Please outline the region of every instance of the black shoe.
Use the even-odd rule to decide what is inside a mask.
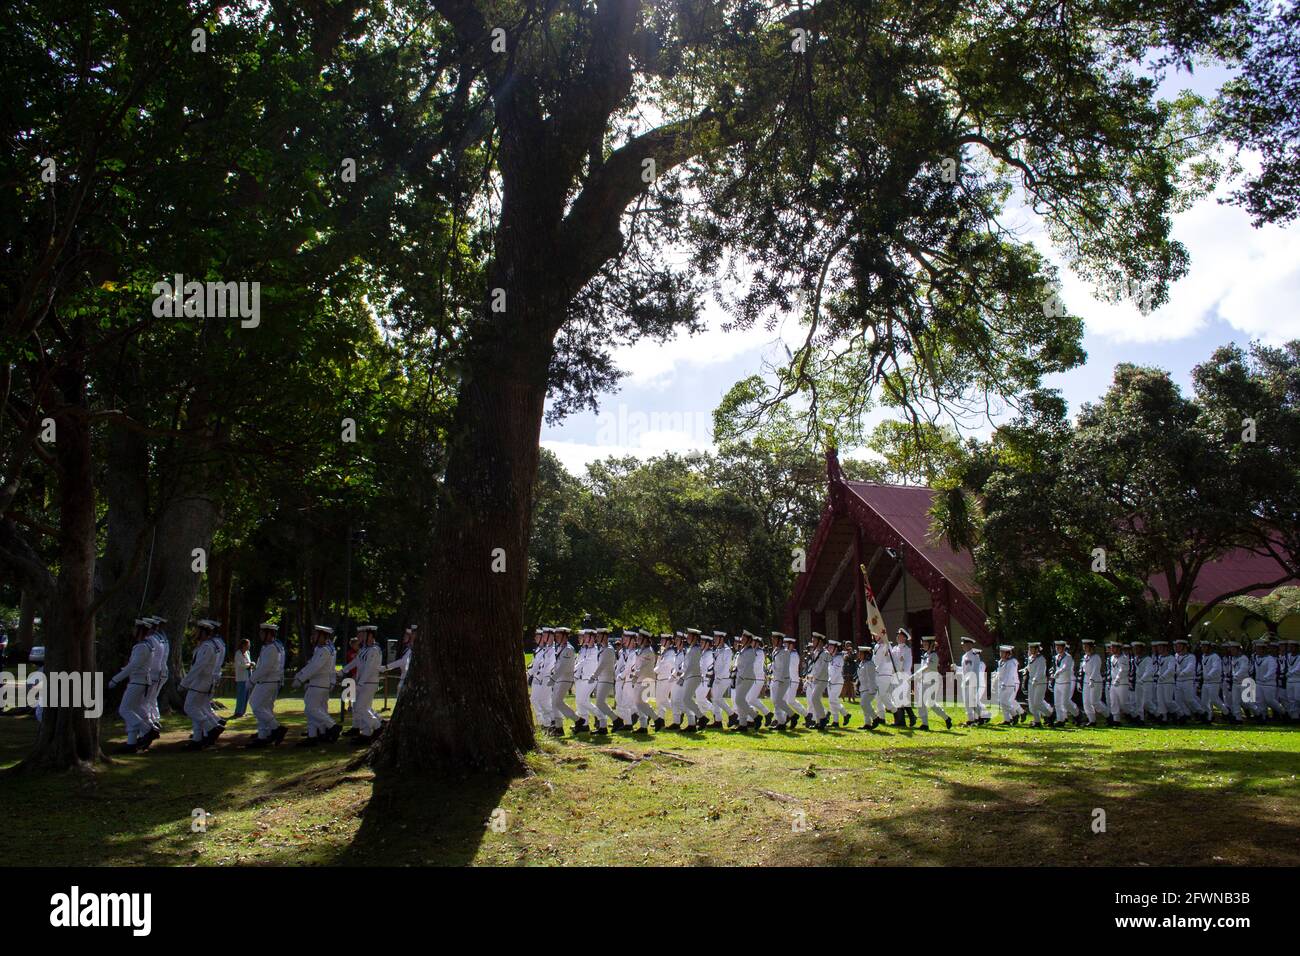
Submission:
[[[950,717],[945,716],[945,723],[946,729],[951,730],[952,728],[952,721]]]
[[[616,732],[620,730],[624,727],[624,723],[621,717],[616,716],[612,722],[612,730]]]
[[[296,742],[296,746],[302,748],[318,746],[322,739],[321,737],[315,737],[309,736]]]
[[[224,732],[225,728],[219,725],[215,727],[203,738],[202,743],[205,746],[209,746],[215,743]]]
[[[922,731],[929,732],[931,728],[929,727],[928,723],[921,723],[918,729]]]
[[[852,715],[846,715],[843,719],[842,727],[848,727],[852,719]]]
[[[273,730],[270,736],[270,739],[273,744],[277,745],[281,743],[287,734],[287,727],[282,725]]]
[[[328,742],[334,742],[338,740],[342,731],[342,726],[339,724],[335,724],[325,733],[325,737]]]
[[[139,743],[125,743],[116,749],[116,753],[121,754],[133,754],[139,751]]]
[[[595,729],[594,734],[603,736],[607,735],[609,731],[605,726],[599,726]]]
[[[222,727],[225,727],[227,723],[227,718],[218,718],[217,721]]]
[[[824,717],[816,724],[818,731],[823,731],[826,729],[828,722],[828,717]]]
[[[739,726],[739,718],[735,713],[731,713],[728,717],[727,725],[730,729]]]
[[[767,713],[764,719],[765,725],[770,727],[773,722],[773,713]]]
[[[270,738],[253,737],[245,746],[246,749],[259,749],[269,746]]]
[[[805,726],[809,728],[813,727],[814,723],[813,719],[810,714],[806,714],[804,717]]]
[[[360,735],[360,729],[356,726],[352,726],[343,736],[351,737],[355,737]]]
[[[917,722],[916,716],[912,708],[906,708],[906,715],[909,727],[915,727]]]
[[[203,749],[205,744],[203,740],[195,740],[191,739],[182,744],[182,749],[188,751],[197,751]]]

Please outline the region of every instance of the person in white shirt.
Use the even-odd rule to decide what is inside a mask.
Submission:
[[[1156,684],[1156,677],[1158,672],[1157,663],[1154,658],[1147,653],[1147,644],[1142,641],[1133,641],[1135,656],[1134,665],[1136,669],[1134,688],[1135,694],[1134,715],[1137,722],[1145,724],[1148,718],[1158,719],[1162,716]]]
[[[1018,663],[1014,656],[1014,646],[1005,644],[999,646],[999,661],[996,673],[997,687],[997,701],[1003,715],[1003,724],[1017,724],[1022,718],[1024,712],[1017,700],[1020,681]]]
[[[593,704],[592,697],[595,689],[594,676],[598,653],[595,643],[595,633],[593,628],[581,628],[578,632],[579,646],[577,650],[574,668],[574,684],[575,706],[577,717],[574,728],[574,734],[587,732],[594,724],[596,710]]]
[[[1042,651],[1041,642],[1034,641],[1028,643],[1027,684],[1028,708],[1033,720],[1033,727],[1042,727],[1044,717],[1050,722],[1053,716],[1053,709],[1046,699],[1048,683],[1048,671],[1047,660]]]
[[[414,644],[418,629],[418,625],[408,625],[404,631],[402,649],[400,654],[391,662],[382,668],[383,673],[395,672],[399,673],[399,682],[396,697],[400,701],[412,660]]]
[[[868,645],[860,645],[856,647],[858,667],[857,672],[857,683],[860,703],[863,711],[863,730],[872,730],[880,721],[875,714],[873,701],[877,698],[878,686],[872,647]]]
[[[735,675],[734,704],[738,726],[741,731],[756,729],[761,725],[750,705],[751,687],[753,683],[754,661],[758,652],[748,632],[742,632],[738,639],[742,642],[735,656]]]
[[[1255,641],[1255,675],[1256,691],[1255,714],[1259,720],[1279,719],[1288,716],[1279,699],[1278,659],[1275,655],[1277,644],[1266,637]]]
[[[552,661],[551,647],[553,638],[553,627],[544,627],[535,634],[535,648],[528,672],[530,691],[530,697],[536,721],[542,727],[550,726],[552,719],[550,708],[551,701],[549,680]]]
[[[615,702],[616,718],[612,728],[617,731],[632,723],[634,706],[633,699],[636,646],[640,640],[640,631],[624,630],[617,653],[615,664]]]
[[[1079,669],[1082,679],[1082,691],[1083,709],[1087,727],[1096,727],[1098,716],[1103,713],[1102,693],[1103,689],[1103,675],[1102,658],[1096,651],[1095,640],[1086,638],[1081,641],[1083,657]]]
[[[1181,638],[1174,641],[1174,651],[1175,699],[1185,718],[1197,716],[1201,711],[1200,701],[1196,689],[1198,661],[1191,651],[1190,640]]]
[[[250,652],[250,643],[248,639],[244,638],[239,640],[237,649],[233,657],[233,664],[236,693],[236,704],[232,719],[242,717],[247,711],[249,691],[249,678],[252,668],[252,662]]]
[[[896,661],[886,633],[875,634],[872,656],[876,675],[877,689],[874,705],[875,716],[872,722],[873,727],[884,723],[887,717],[892,716],[894,725],[900,725],[901,717],[896,709],[895,700],[896,688],[899,678]]]
[[[1068,642],[1064,640],[1055,641],[1056,654],[1053,673],[1053,707],[1055,714],[1054,726],[1063,726],[1069,718],[1075,718],[1076,723],[1081,722],[1079,709],[1072,700],[1075,686],[1075,675],[1074,660],[1068,649]]]
[[[982,706],[983,687],[986,672],[980,649],[976,645],[974,637],[966,636],[960,639],[963,652],[960,662],[960,699],[966,714],[966,726],[985,723],[987,715]]]
[[[609,724],[618,720],[617,714],[609,703],[609,699],[614,693],[616,652],[609,642],[609,629],[598,629],[594,646],[596,651],[594,671],[591,678],[594,688],[594,696],[596,711],[596,724],[595,731],[599,736],[609,733]]]
[[[1227,709],[1222,698],[1223,672],[1223,661],[1217,651],[1216,645],[1208,641],[1202,643],[1199,663],[1202,683],[1200,693],[1199,708],[1206,722],[1213,722],[1215,709],[1226,715]]]
[[[360,647],[356,655],[340,672],[340,677],[354,676],[355,694],[352,711],[352,725],[346,735],[361,743],[369,743],[382,734],[384,727],[383,721],[373,709],[373,701],[380,683],[380,674],[383,663],[381,649],[376,642],[377,626],[366,624],[357,628]]]
[[[700,642],[701,649],[700,660],[701,680],[695,691],[695,701],[697,711],[706,715],[703,722],[707,726],[711,721],[721,724],[725,722],[721,712],[714,707],[709,700],[711,673],[713,669],[715,656],[714,641],[710,635],[701,635]]]
[[[785,660],[787,682],[784,691],[787,717],[787,729],[796,728],[801,717],[807,719],[809,711],[797,700],[801,676],[798,642],[794,636],[782,635],[782,641],[787,651]]]
[[[785,634],[773,631],[771,636],[774,647],[771,663],[771,697],[774,715],[774,725],[781,729],[789,724],[791,713],[787,700],[789,679],[789,651],[785,644]]]
[[[299,745],[312,746],[337,740],[342,727],[334,721],[328,712],[329,694],[336,680],[336,653],[333,641],[333,629],[322,625],[315,625],[313,629],[313,642],[314,648],[311,658],[294,676],[295,685],[304,688],[304,710],[307,724],[306,739]]]
[[[687,628],[685,641],[678,659],[676,671],[676,683],[673,699],[673,712],[678,719],[680,728],[689,731],[702,729],[704,719],[696,704],[696,691],[702,679],[701,663],[702,651],[699,643],[701,632],[694,628]]]
[[[223,727],[216,719],[211,708],[212,689],[215,681],[214,673],[224,655],[222,638],[217,633],[218,623],[207,618],[196,622],[197,645],[191,666],[179,685],[187,691],[184,708],[192,723],[192,736],[185,749],[198,749],[211,745],[223,733]]]
[[[1107,718],[1108,725],[1117,725],[1122,718],[1130,713],[1131,707],[1129,700],[1129,657],[1123,651],[1121,642],[1115,639],[1107,641],[1107,649],[1110,655],[1109,691],[1109,712]]]
[[[268,622],[260,625],[259,632],[262,645],[250,678],[252,687],[249,703],[257,721],[257,735],[245,745],[250,748],[256,748],[279,744],[287,733],[287,728],[280,724],[274,714],[274,707],[283,677],[285,655],[283,646],[278,639],[278,625]]]
[[[127,686],[120,703],[119,710],[125,725],[127,737],[126,743],[118,752],[125,753],[135,753],[148,747],[159,734],[150,722],[147,711],[150,670],[154,645],[149,639],[151,620],[142,618],[136,620],[134,626],[134,641],[129,658],[124,666],[109,682],[110,689],[125,681]]]
[[[722,726],[735,726],[737,722],[735,711],[727,696],[731,688],[733,651],[728,642],[725,631],[716,630],[713,634],[713,675],[709,693],[709,698],[716,718]]]
[[[929,716],[933,714],[943,720],[947,729],[951,729],[952,723],[951,719],[939,704],[942,687],[942,678],[936,638],[932,636],[923,636],[922,641],[923,654],[914,675],[920,712],[921,730],[929,731]]]
[[[765,645],[761,637],[745,631],[753,645],[755,653],[752,663],[752,681],[748,688],[747,707],[754,714],[757,727],[771,724],[773,717],[772,713],[762,699],[762,695],[767,683]]]
[[[567,703],[567,697],[574,684],[574,673],[576,654],[569,638],[570,630],[566,627],[560,627],[555,630],[553,658],[550,676],[550,712],[553,718],[548,731],[552,736],[564,736],[564,719],[577,721],[577,714]]]
[[[1169,642],[1164,640],[1152,640],[1154,665],[1156,669],[1156,686],[1162,718],[1166,722],[1172,721],[1181,722],[1185,717],[1177,700],[1176,689],[1176,663],[1173,655],[1169,653]]]
[[[633,649],[633,657],[632,714],[630,722],[634,733],[643,734],[648,732],[650,724],[655,718],[655,712],[649,702],[649,696],[655,685],[654,668],[657,657],[654,647],[652,634],[642,631],[638,635],[636,645]]]
[[[908,628],[900,627],[896,635],[896,642],[891,651],[895,665],[897,680],[894,688],[895,702],[895,721],[900,727],[905,718],[909,726],[916,726],[916,716],[912,706],[913,690],[913,650],[911,644],[912,638]]]
[[[169,675],[168,659],[170,652],[170,642],[163,627],[166,623],[166,619],[154,615],[151,619],[151,627],[147,638],[151,646],[151,656],[149,674],[149,685],[146,697],[144,712],[150,724],[156,732],[154,739],[161,733],[161,718],[159,706],[159,695]]]
[[[1251,675],[1249,658],[1244,654],[1241,644],[1235,641],[1231,641],[1224,644],[1230,656],[1225,664],[1225,671],[1229,674],[1230,688],[1225,703],[1228,707],[1230,718],[1233,722],[1239,724],[1244,722],[1244,692]]]
[[[806,696],[808,704],[808,714],[805,720],[806,725],[823,731],[826,727],[828,719],[822,700],[827,688],[830,656],[825,645],[825,635],[814,631],[811,635],[809,654],[805,679]]]
[[[829,708],[829,716],[834,726],[848,726],[851,720],[851,716],[841,702],[844,683],[843,673],[845,658],[842,648],[842,642],[835,638],[827,641],[829,652],[827,667],[827,684]]]
[[[674,635],[665,633],[660,635],[659,653],[653,671],[655,682],[654,698],[655,702],[655,728],[662,730],[671,711],[671,700],[674,683],[673,673],[675,669],[676,657],[673,645]]]

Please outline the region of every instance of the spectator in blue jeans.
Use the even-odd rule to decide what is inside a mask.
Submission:
[[[248,639],[241,639],[238,643],[237,651],[234,656],[234,671],[236,687],[236,698],[233,719],[244,715],[247,708],[249,693],[249,675],[252,665],[249,651],[250,643]]]

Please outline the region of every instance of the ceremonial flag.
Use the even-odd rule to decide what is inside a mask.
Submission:
[[[887,635],[885,623],[877,605],[874,595],[867,579],[866,566],[860,566],[862,572],[866,598],[866,622],[869,630],[873,637],[878,638]]]

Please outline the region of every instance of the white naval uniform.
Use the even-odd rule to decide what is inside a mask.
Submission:
[[[1156,679],[1158,672],[1158,663],[1152,655],[1139,657],[1137,664],[1137,671],[1135,687],[1137,698],[1134,710],[1138,719],[1144,720],[1150,717],[1159,717],[1163,715],[1156,686]]]
[[[648,644],[643,647],[633,649],[635,679],[631,689],[633,708],[636,716],[640,718],[646,728],[656,715],[649,702],[649,696],[655,685],[654,669],[657,655],[652,646]]]
[[[576,654],[571,644],[567,640],[556,646],[555,657],[550,676],[552,726],[562,728],[565,719],[576,721],[578,715],[567,703],[566,698],[573,686]]]
[[[1004,720],[1009,720],[1021,714],[1023,710],[1016,699],[1019,688],[1019,665],[1015,658],[1011,657],[1005,660],[999,660],[996,673],[997,685],[997,701],[1002,711]]]
[[[891,655],[896,665],[897,683],[894,689],[896,708],[911,708],[915,691],[913,684],[913,653],[910,643],[895,644],[891,648]]]
[[[766,683],[766,660],[765,651],[761,646],[755,649],[752,674],[753,682],[749,686],[746,702],[748,709],[760,720],[766,715],[770,714],[770,710],[762,699],[762,693]]]
[[[399,683],[396,696],[400,698],[403,689],[407,678],[412,658],[413,645],[405,645],[400,656],[382,668],[383,673],[395,671],[399,672]]]
[[[278,639],[262,646],[251,675],[250,706],[257,721],[257,735],[259,739],[267,739],[280,725],[274,714],[274,706],[283,676],[284,662],[284,648]]]
[[[817,724],[827,716],[822,699],[828,683],[829,663],[829,655],[824,648],[820,648],[809,662],[806,678],[806,693],[809,715],[813,723]]]
[[[157,730],[161,730],[161,718],[158,700],[161,690],[169,674],[168,661],[170,646],[165,634],[155,633],[149,635],[147,639],[151,646],[149,686],[147,691],[145,713],[151,725]]]
[[[679,720],[685,716],[692,724],[700,718],[701,714],[696,701],[696,692],[702,679],[701,662],[702,653],[699,643],[685,645],[677,665],[678,669],[677,680],[673,700],[673,714]]]
[[[702,648],[700,656],[700,665],[701,679],[694,692],[694,698],[697,712],[708,713],[716,720],[721,720],[718,710],[710,704],[708,697],[710,689],[707,676],[714,665],[715,653],[712,648]]]
[[[1044,717],[1051,719],[1054,713],[1053,707],[1046,700],[1048,670],[1046,656],[1040,653],[1028,659],[1027,668],[1028,707],[1035,726],[1040,726]]]
[[[535,650],[529,673],[531,679],[530,688],[530,697],[537,722],[543,726],[549,726],[551,722],[550,672],[553,662],[553,645],[546,645]]]
[[[1286,655],[1286,697],[1288,709],[1293,720],[1300,720],[1300,653]]]
[[[1053,699],[1056,722],[1061,724],[1069,717],[1078,716],[1079,710],[1072,700],[1075,680],[1073,657],[1067,652],[1063,652],[1056,657],[1053,692]]]
[[[896,662],[888,641],[876,643],[872,653],[877,684],[877,689],[874,702],[876,717],[883,721],[895,708],[894,695],[898,678]]]
[[[1255,657],[1256,707],[1259,716],[1266,717],[1271,709],[1275,715],[1281,715],[1283,709],[1278,697],[1278,660],[1274,655],[1265,653]]]
[[[1195,656],[1189,652],[1175,655],[1175,699],[1185,716],[1194,716],[1202,710],[1196,690],[1196,680],[1197,662]]]
[[[632,709],[629,692],[630,683],[629,672],[633,664],[633,648],[621,647],[617,648],[615,663],[615,710],[620,720],[625,723],[630,723]]]
[[[972,648],[964,652],[961,658],[960,668],[961,674],[960,678],[961,702],[966,714],[967,723],[973,723],[989,715],[983,705],[983,693],[986,671],[981,654]]]
[[[593,645],[583,645],[578,648],[574,671],[574,688],[576,711],[579,720],[585,723],[594,723],[596,713],[592,700],[595,687],[594,676],[598,655],[598,648]]]
[[[772,659],[771,694],[775,723],[783,723],[788,720],[791,714],[787,699],[788,694],[789,674],[788,652],[783,646],[776,650]]]
[[[1229,704],[1233,719],[1242,719],[1245,706],[1243,695],[1246,681],[1250,679],[1250,660],[1244,653],[1230,658],[1232,685]]]
[[[310,660],[295,674],[294,683],[305,687],[303,696],[308,738],[313,738],[322,735],[335,726],[335,722],[328,713],[329,693],[335,682],[336,650],[332,644],[326,643],[315,648]]]
[[[1176,698],[1176,663],[1173,655],[1166,655],[1155,658],[1157,671],[1156,684],[1162,713],[1166,718],[1174,716],[1185,716]]]
[[[846,709],[841,702],[844,681],[843,670],[845,658],[842,651],[830,655],[827,666],[827,681],[829,708],[829,712],[834,722],[838,724],[848,713]]]
[[[754,659],[758,652],[751,646],[744,646],[735,655],[736,664],[734,702],[735,711],[741,726],[745,726],[754,719],[754,713],[750,703],[751,691],[753,680]]]
[[[219,663],[218,645],[222,643],[216,637],[210,637],[200,643],[196,649],[192,665],[179,685],[187,691],[183,709],[192,721],[192,741],[200,741],[218,725],[211,709],[212,690]]]
[[[1109,700],[1109,711],[1112,718],[1117,721],[1132,712],[1129,683],[1129,656],[1122,652],[1110,655]]]
[[[1201,657],[1202,685],[1200,697],[1200,708],[1207,718],[1213,720],[1215,707],[1223,714],[1227,709],[1222,698],[1221,689],[1223,677],[1223,660],[1216,652],[1206,652]]]
[[[152,644],[147,638],[133,644],[129,658],[125,665],[109,682],[109,687],[113,688],[124,681],[129,682],[118,708],[125,724],[128,744],[134,744],[153,728],[147,712],[147,697],[152,650]]]
[[[1083,681],[1083,708],[1088,725],[1095,725],[1099,715],[1104,715],[1102,698],[1103,684],[1103,664],[1101,655],[1095,652],[1085,655],[1080,665]]]
[[[592,677],[595,693],[595,704],[597,715],[597,726],[603,728],[616,717],[616,711],[609,706],[609,698],[614,694],[616,651],[606,642],[598,645],[595,666]]]
[[[225,660],[228,650],[226,643],[221,640],[215,640],[211,688],[206,702],[208,717],[213,724],[219,723],[214,704],[219,688]]]
[[[787,712],[803,717],[808,717],[808,710],[797,700],[800,678],[800,657],[797,646],[789,649],[786,660],[787,672],[787,683],[785,688]]]
[[[726,718],[735,713],[735,709],[727,699],[727,694],[731,687],[731,671],[733,652],[731,647],[724,644],[713,652],[713,667],[714,675],[709,698],[719,721],[725,722]]]
[[[382,666],[382,653],[378,644],[362,647],[350,662],[343,668],[342,675],[354,674],[356,694],[352,712],[352,727],[356,728],[363,737],[371,737],[382,725],[382,720],[373,709],[373,703],[380,681],[380,674]]]
[[[946,723],[949,717],[939,704],[941,692],[941,679],[939,654],[937,650],[922,652],[920,663],[914,674],[918,699],[919,719],[922,727],[928,727],[928,717],[932,713]]]
[[[659,655],[653,670],[655,681],[654,697],[655,701],[655,715],[660,719],[666,720],[670,710],[672,693],[674,685],[673,676],[676,660],[676,654],[673,648],[665,646]]]

